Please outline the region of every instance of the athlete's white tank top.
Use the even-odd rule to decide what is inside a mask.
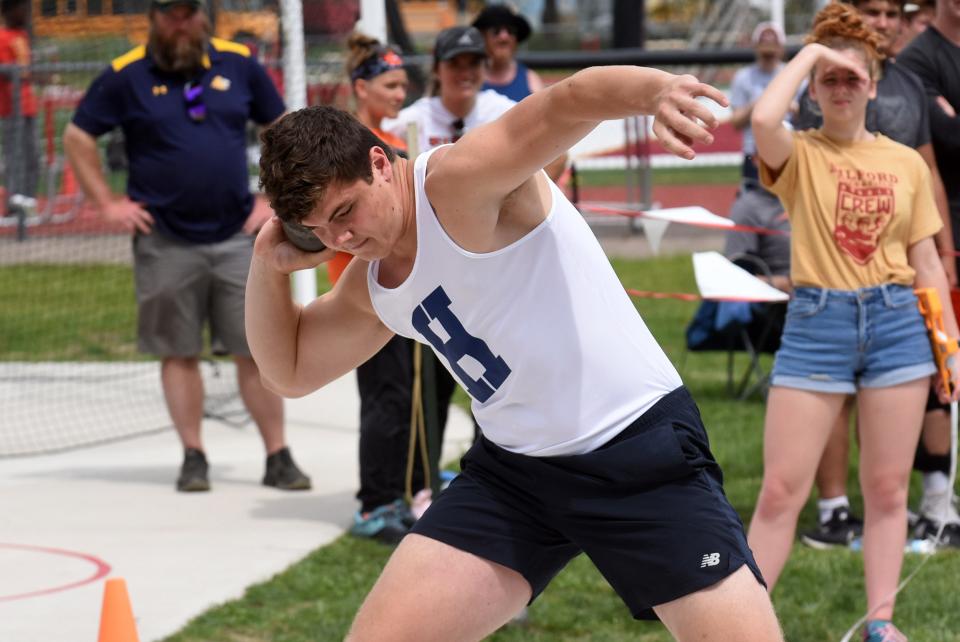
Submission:
[[[500,250],[479,254],[463,250],[443,230],[425,194],[424,183],[429,152],[416,158],[414,173],[416,208],[417,254],[410,274],[400,286],[390,289],[378,285],[379,261],[370,264],[367,278],[372,303],[381,320],[396,333],[429,345],[472,398],[472,410],[486,438],[510,451],[535,457],[589,453],[611,439],[670,391],[681,385],[679,375],[645,326],[587,223],[562,193],[551,181],[552,206],[546,220],[519,240]]]

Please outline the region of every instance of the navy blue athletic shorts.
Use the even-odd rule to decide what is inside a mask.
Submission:
[[[684,386],[668,394],[615,438],[594,451],[577,456],[535,457],[511,453],[482,438],[462,457],[462,471],[415,525],[412,531],[520,572],[532,588],[531,603],[553,578],[577,553],[586,553],[637,619],[657,619],[651,608],[710,586],[747,564],[760,583],[766,585],[747,545],[742,523],[723,492],[721,470],[712,456],[697,406]]]

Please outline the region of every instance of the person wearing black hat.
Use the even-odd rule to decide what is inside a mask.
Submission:
[[[516,52],[519,44],[525,41],[531,34],[531,28],[527,19],[510,5],[496,4],[485,7],[472,23],[483,35],[487,53],[486,79],[482,89],[492,89],[517,102],[545,86],[538,74],[515,59]]]
[[[532,93],[544,88],[544,82],[537,73],[515,59],[516,52],[519,44],[527,40],[532,32],[530,25],[526,18],[510,5],[504,4],[492,4],[483,9],[473,21],[473,26],[483,34],[487,57],[485,69],[485,80],[481,88],[485,90],[492,90],[514,101],[519,102]],[[545,170],[552,180],[557,181],[566,169],[568,155],[564,154],[547,166]]]
[[[252,252],[252,236],[273,213],[265,203],[257,204],[250,193],[246,148],[246,124],[249,119],[263,126],[279,118],[286,108],[273,83],[246,46],[210,37],[210,23],[201,0],[154,0],[149,7],[149,42],[117,58],[94,80],[64,133],[64,148],[86,195],[105,221],[129,231],[133,237],[134,273],[138,306],[138,349],[160,358],[161,383],[170,416],[185,453],[176,485],[178,491],[209,491],[208,465],[201,437],[204,394],[199,362],[208,325],[212,352],[234,355],[240,394],[260,432],[267,455],[263,484],[289,490],[308,489],[311,483],[294,462],[285,443],[282,398],[264,387],[248,347],[244,326],[244,289]],[[116,199],[104,177],[96,138],[118,127],[123,131],[129,163],[127,194]]]

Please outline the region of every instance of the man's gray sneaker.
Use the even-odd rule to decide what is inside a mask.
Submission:
[[[267,457],[265,474],[263,480],[264,485],[286,490],[307,490],[311,488],[311,479],[296,466],[288,447],[284,448]]]
[[[187,448],[184,452],[184,459],[176,485],[177,490],[181,492],[197,492],[210,490],[210,484],[208,478],[208,464],[203,451],[192,448]]]

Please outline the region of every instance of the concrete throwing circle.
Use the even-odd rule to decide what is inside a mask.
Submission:
[[[0,567],[6,569],[0,582],[0,602],[11,601],[46,595],[79,587],[96,581],[106,576],[112,569],[107,563],[93,555],[63,549],[19,544],[0,543]],[[93,573],[86,571],[92,564]]]

